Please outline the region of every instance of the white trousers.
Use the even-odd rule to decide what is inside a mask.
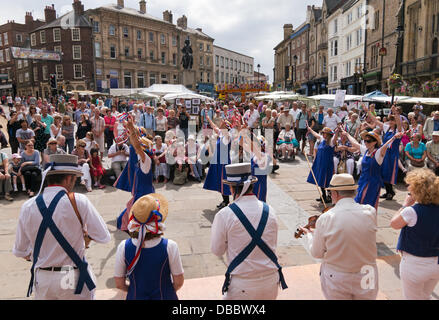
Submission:
[[[367,266],[364,273],[348,273],[336,271],[325,263],[322,262],[320,272],[321,287],[324,295],[327,300],[375,300],[378,293],[378,270],[376,265]]]
[[[85,181],[87,189],[91,189],[92,181],[92,180],[90,172],[90,168],[88,163],[84,163],[81,167],[82,172],[83,174],[81,177],[81,181]]]
[[[353,175],[354,169],[354,159],[347,159],[346,161],[346,165],[347,173],[350,173],[348,174]],[[334,169],[336,175],[337,173],[337,167],[340,161],[337,157],[333,157],[334,163]]]
[[[264,274],[263,275],[250,278],[246,277],[236,276],[232,275],[229,287],[227,292],[223,296],[223,300],[274,300],[277,298],[279,287],[279,274],[277,270]]]
[[[35,300],[94,300],[95,296],[95,289],[90,292],[85,284],[80,295],[76,295],[74,294],[79,275],[79,270],[67,270],[58,272],[56,271],[47,271],[39,269],[35,269],[35,279],[34,284]],[[97,284],[95,277],[89,265],[89,272],[94,283]]]
[[[439,270],[438,257],[419,257],[411,255],[405,252],[403,252],[400,264],[400,275],[402,283],[403,295],[406,300],[428,300],[433,299],[431,295],[435,287],[439,281]]]

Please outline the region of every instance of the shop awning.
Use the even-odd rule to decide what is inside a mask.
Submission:
[[[381,77],[381,71],[373,71],[375,72],[370,72],[364,75],[363,76],[363,80],[377,79]]]

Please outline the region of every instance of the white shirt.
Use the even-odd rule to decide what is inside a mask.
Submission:
[[[172,240],[168,238],[167,250],[169,263],[171,274],[176,276],[184,273],[184,271],[181,260],[179,252],[178,245]],[[127,270],[125,260],[125,245],[127,240],[123,240],[119,245],[117,249],[115,261],[115,270],[114,277],[125,277]],[[161,238],[153,238],[155,239],[148,240],[144,242],[144,248],[152,248],[156,246],[161,242]],[[132,239],[132,244],[137,245],[138,241],[137,239]],[[145,272],[149,272],[146,269]]]
[[[111,161],[112,163],[117,162],[124,162],[128,161],[128,156],[127,156],[123,154],[122,155],[118,155],[116,156],[111,158]],[[115,149],[117,148],[117,144],[115,142],[110,148],[108,152],[108,154],[113,154],[117,152],[119,150]],[[123,144],[123,148],[122,148],[124,152],[129,154],[129,147],[125,144]]]
[[[337,271],[342,272],[355,273],[360,272],[364,265],[376,265],[377,252],[376,243],[377,221],[376,209],[369,205],[362,205],[357,203],[351,198],[344,198],[339,200],[334,208],[321,215],[317,221],[313,234],[308,232],[306,240],[309,251],[314,258],[321,259]]]
[[[381,154],[381,149],[383,148],[379,148],[375,153],[375,158],[378,164],[381,165],[382,165],[384,158]],[[368,150],[366,146],[364,145],[360,145],[360,152],[362,156],[360,160],[360,164],[362,162],[364,157],[366,154]]]
[[[336,129],[338,124],[342,122],[336,114],[333,114],[331,118],[328,113],[324,118],[323,123],[324,126],[330,128],[331,130],[335,130]]]
[[[211,240],[211,252],[220,257],[226,252],[228,264],[230,264],[237,255],[250,243],[251,239],[250,235],[238,218],[229,207],[225,207],[216,214],[212,225]],[[254,275],[277,269],[276,265],[256,246],[247,258],[237,267],[232,271],[231,275]],[[246,216],[254,229],[257,229],[262,215],[263,203],[257,199],[255,195],[242,196],[243,197],[235,202]],[[262,236],[262,239],[274,253],[277,243],[278,225],[275,211],[270,205],[268,221]]]
[[[36,196],[25,202],[22,206],[17,227],[15,244],[13,250],[13,254],[18,257],[26,257],[32,253],[39,227],[42,221],[42,216],[36,204]],[[80,257],[84,257],[85,251],[85,247],[82,227],[67,196],[65,194],[60,200],[52,216],[54,222],[62,234]],[[81,194],[75,193],[75,197],[79,213],[83,222],[84,226],[91,238],[98,243],[108,243],[111,239],[108,229],[103,219],[92,204],[85,195]],[[47,230],[43,241],[37,263],[35,267],[49,267],[71,266],[75,265],[62,248],[49,230]],[[62,187],[55,186],[53,187],[46,187],[43,192],[43,198],[47,207],[59,191],[66,190]]]
[[[244,119],[246,119],[249,127],[252,128],[254,128],[258,126],[258,120],[260,117],[259,113],[255,108],[252,113],[250,110],[247,110],[244,115]]]
[[[412,207],[406,207],[401,211],[401,215],[403,219],[407,224],[408,227],[413,227],[416,225],[417,221],[417,214],[414,208]]]
[[[297,116],[300,113],[301,109],[297,108],[295,111],[292,107],[292,109],[290,109],[289,114],[292,115],[294,122],[296,122]]]
[[[145,155],[145,159],[144,163],[139,155],[138,157],[139,165],[141,170],[144,174],[148,174],[151,168],[151,164],[152,162],[150,157],[146,154]]]

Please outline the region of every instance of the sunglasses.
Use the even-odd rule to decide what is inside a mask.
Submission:
[[[85,148],[87,146],[85,145],[80,145],[77,147],[81,147]]]
[[[375,140],[367,139],[369,140],[364,140],[365,143],[372,143],[377,141]]]
[[[57,145],[57,143],[55,142],[51,142],[53,143],[49,143],[49,145]]]

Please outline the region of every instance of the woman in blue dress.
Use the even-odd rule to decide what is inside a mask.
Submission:
[[[213,157],[210,162],[209,168],[203,188],[208,190],[220,192],[224,200],[217,206],[219,210],[229,205],[229,197],[231,194],[229,186],[222,181],[226,178],[226,173],[225,166],[231,163],[230,155],[231,145],[231,138],[229,135],[229,129],[231,129],[231,125],[227,121],[223,120],[219,128],[212,121],[209,116],[205,116],[209,122],[211,127],[217,135],[217,139]]]
[[[253,156],[251,159],[251,170],[252,176],[257,177],[257,181],[253,187],[253,191],[257,198],[261,201],[266,202],[267,192],[267,176],[271,171],[271,159],[269,155],[265,153],[265,138],[262,136],[259,137],[260,146],[256,146],[252,152]]]
[[[388,200],[392,200],[395,195],[395,192],[392,186],[397,184],[398,169],[399,153],[399,146],[401,142],[401,139],[395,139],[389,147],[389,149],[386,153],[382,166],[382,173],[384,186],[387,192],[380,197],[380,198]],[[385,143],[391,139],[397,132],[401,132],[402,128],[401,119],[399,115],[392,114],[388,118],[388,122],[384,124],[376,120],[377,125],[382,128],[381,129],[383,133],[383,143]],[[392,112],[396,108],[392,107]]]
[[[163,238],[164,223],[168,213],[168,202],[165,197],[159,194],[149,194],[136,201],[131,209],[128,228],[130,238],[121,242],[117,248],[114,279],[117,288],[127,293],[126,300],[178,300],[176,292],[181,288],[184,282],[184,273],[178,247],[174,240]],[[128,277],[129,285],[125,282]]]
[[[316,157],[313,163],[312,168],[312,172],[310,172],[308,177],[307,182],[313,184],[317,184],[321,188],[323,200],[325,203],[329,203],[332,201],[326,193],[325,188],[329,187],[330,182],[334,173],[334,160],[333,162],[335,143],[338,138],[338,127],[335,132],[327,127],[323,128],[320,135],[313,130],[308,126],[308,132],[312,134],[320,142],[317,151]],[[318,201],[322,201],[321,199],[315,199]]]
[[[352,145],[360,149],[362,155],[363,153],[364,155],[361,162],[361,172],[358,184],[358,191],[355,200],[357,203],[364,204],[368,204],[378,210],[379,199],[381,187],[383,183],[382,168],[383,161],[389,146],[393,143],[395,139],[399,139],[402,137],[402,133],[398,133],[381,146],[381,137],[374,131],[362,131],[361,138],[365,141],[365,146],[360,145],[355,139],[346,132],[342,134],[346,134]]]
[[[140,137],[140,133],[138,129],[135,128],[132,118],[128,116],[126,126],[130,133],[129,138],[131,143],[129,161],[115,183],[114,187],[124,191],[131,192],[132,197],[127,204],[127,206],[118,217],[117,222],[117,228],[123,231],[127,231],[128,221],[128,214],[134,202],[142,196],[155,192],[153,184],[153,177],[151,155],[152,145],[153,145],[151,141],[144,137]]]

